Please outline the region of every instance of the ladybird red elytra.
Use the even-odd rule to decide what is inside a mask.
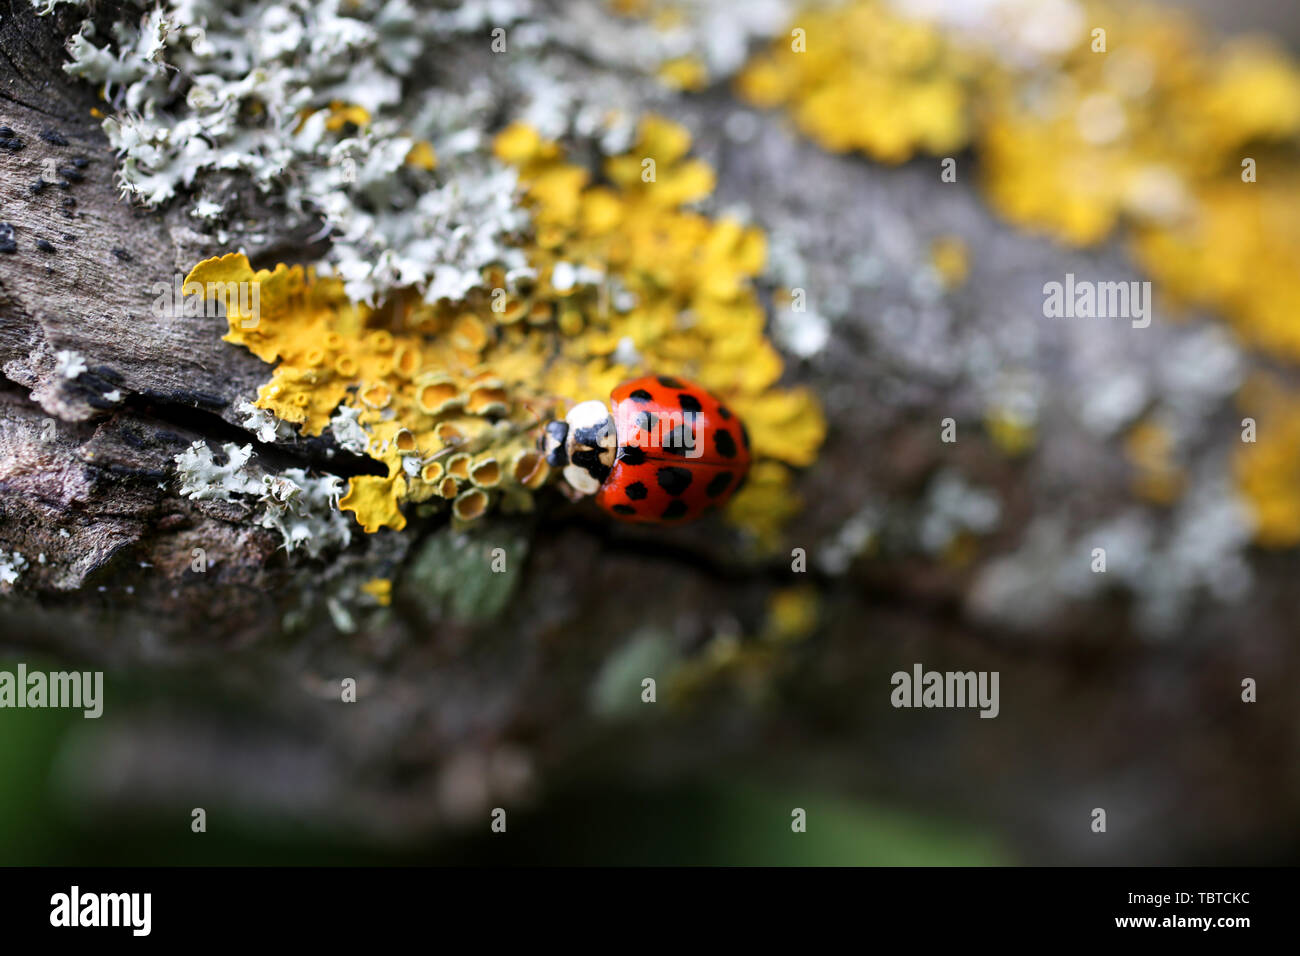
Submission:
[[[748,434],[740,418],[700,385],[674,376],[650,375],[620,384],[611,394],[612,408],[597,399],[576,404],[563,419],[545,423],[539,443],[550,466],[563,469],[564,480],[579,495],[595,495],[598,506],[621,520],[646,523],[685,523],[726,502],[743,483],[752,460]]]

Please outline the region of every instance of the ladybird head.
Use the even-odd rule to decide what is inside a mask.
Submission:
[[[536,445],[549,466],[553,469],[561,469],[569,464],[567,449],[567,439],[570,427],[566,421],[558,419],[552,419],[544,423]]]

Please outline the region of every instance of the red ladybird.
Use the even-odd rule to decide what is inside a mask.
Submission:
[[[698,517],[710,508],[723,505],[744,481],[751,459],[749,436],[742,421],[700,385],[668,376],[647,376],[621,384],[611,394],[612,410],[597,399],[576,404],[563,419],[546,422],[540,444],[551,467],[562,467],[565,480],[578,494],[595,495],[599,506],[623,520],[635,522],[685,522]]]

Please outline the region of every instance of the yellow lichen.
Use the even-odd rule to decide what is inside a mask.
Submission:
[[[489,489],[495,487],[501,481],[501,467],[495,458],[489,455],[482,457],[471,465],[469,477],[473,484],[480,488]]]
[[[437,160],[435,152],[432,146],[429,142],[421,140],[414,143],[405,158],[405,163],[410,166],[427,171],[431,171],[437,168]]]
[[[372,597],[380,606],[387,606],[391,604],[392,586],[392,580],[385,578],[373,578],[361,584],[361,590]]]
[[[453,516],[461,522],[467,522],[476,519],[486,512],[490,500],[488,494],[480,488],[472,488],[459,495],[453,503]]]
[[[934,27],[893,14],[885,0],[861,0],[843,6],[802,11],[793,22],[803,37],[786,32],[749,64],[736,81],[742,96],[763,107],[786,106],[799,129],[833,152],[860,150],[885,163],[903,162],[919,151],[942,153],[962,148],[969,136],[971,117],[968,88],[978,62],[951,44]]]
[[[930,248],[931,262],[944,285],[949,289],[961,286],[967,279],[970,267],[968,246],[959,236],[940,236],[933,241]]]
[[[1177,462],[1172,437],[1167,429],[1153,421],[1147,420],[1138,423],[1128,434],[1125,444],[1126,453],[1135,470],[1133,485],[1138,496],[1158,504],[1170,504],[1181,495],[1187,478]]]
[[[752,61],[736,82],[742,95],[759,106],[785,106],[801,129],[828,150],[856,149],[885,162],[899,162],[922,151],[943,156],[971,143],[978,154],[982,185],[989,201],[1008,221],[1076,245],[1104,240],[1122,223],[1130,225],[1137,258],[1172,302],[1211,307],[1230,319],[1245,342],[1292,360],[1300,360],[1300,325],[1293,320],[1300,297],[1300,188],[1277,173],[1295,166],[1300,138],[1300,67],[1269,41],[1238,37],[1213,46],[1190,19],[1165,6],[1094,1],[1083,5],[1083,22],[1108,25],[1109,47],[1096,51],[1091,31],[1078,30],[1041,63],[1022,63],[979,33],[951,34],[935,24],[908,18],[898,7],[876,0],[857,1],[800,14],[793,23],[806,32],[806,49],[799,53],[786,35]]]
[[[406,520],[399,506],[406,494],[407,484],[404,476],[391,472],[387,477],[359,476],[351,479],[348,492],[339,501],[340,510],[353,512],[367,533],[373,533],[384,527],[400,530],[405,527]]]
[[[768,599],[766,620],[763,636],[765,640],[775,643],[792,643],[805,639],[816,629],[820,611],[820,603],[817,589],[810,586],[800,586],[780,589],[772,593]]]
[[[1125,228],[1137,261],[1155,281],[1165,316],[1190,306],[1213,309],[1227,319],[1243,343],[1290,362],[1300,359],[1300,189],[1288,174],[1300,158],[1300,68],[1293,57],[1268,40],[1246,37],[1212,42],[1192,19],[1165,5],[1092,0],[1080,3],[1078,23],[1104,27],[1104,48],[1090,27],[1043,36],[1031,56],[1010,55],[1009,30],[953,29],[907,16],[904,6],[877,0],[851,0],[802,12],[791,23],[804,32],[801,45],[785,33],[751,61],[736,82],[741,95],[758,106],[784,108],[803,132],[830,151],[856,150],[891,164],[925,153],[947,158],[969,145],[977,155],[980,184],[989,203],[1008,221],[1073,245],[1095,244]],[[1240,486],[1260,515],[1260,543],[1300,542],[1300,507],[1286,491],[1287,459],[1276,438],[1270,450],[1248,446],[1237,469]],[[1137,470],[1137,494],[1160,503],[1175,499],[1186,484],[1162,433],[1147,423],[1129,435],[1127,451]],[[1033,438],[992,413],[987,424],[994,441],[1014,454]],[[965,271],[953,258],[934,264],[950,283]]]
[[[763,545],[772,545],[785,523],[802,509],[802,500],[791,491],[789,471],[776,461],[760,459],[753,464],[746,484],[728,503],[726,513],[729,520],[752,531]]]
[[[350,124],[361,128],[371,122],[371,115],[363,106],[335,101],[329,105],[329,115],[325,123],[326,129],[332,132],[340,131]]]
[[[606,397],[619,382],[650,371],[695,379],[728,403],[747,422],[756,458],[755,479],[734,501],[728,515],[766,541],[795,509],[790,467],[811,465],[826,431],[820,407],[807,389],[781,389],[782,360],[764,335],[765,315],[752,283],[765,261],[762,232],[727,218],[715,220],[683,207],[713,190],[713,170],[690,155],[690,137],[684,128],[659,117],[646,117],[632,150],[605,163],[609,185],[592,185],[589,171],[566,160],[561,149],[521,123],[510,126],[494,141],[497,157],[517,167],[536,230],[524,249],[538,280],[507,289],[501,270],[487,269],[482,287],[458,302],[424,303],[412,290],[394,295],[377,307],[349,303],[339,280],[297,266],[255,271],[242,253],[206,260],[195,267],[187,282],[256,284],[260,315],[230,312],[227,339],[276,366],[254,403],[314,436],[326,429],[340,404],[352,410],[370,438],[367,454],[386,465],[387,475],[355,477],[341,503],[368,532],[405,526],[404,503],[422,502],[421,509],[451,505],[458,521],[472,521],[498,501],[510,510],[525,510],[550,471],[531,448],[537,422],[581,400]],[[604,281],[577,283],[573,277],[580,266]],[[625,344],[640,358],[634,366],[618,360]]]
[[[1037,439],[1036,429],[1033,423],[1011,409],[999,407],[993,407],[985,414],[984,425],[987,433],[996,446],[1006,454],[1014,457],[1025,453],[1033,447]]]
[[[697,91],[702,89],[708,84],[708,70],[699,59],[689,56],[670,59],[661,65],[657,74],[660,81],[670,88],[685,91]]]
[[[1255,540],[1263,546],[1278,548],[1300,546],[1300,394],[1286,388],[1274,380],[1260,376],[1249,380],[1238,395],[1238,406],[1244,415],[1253,420],[1251,440],[1242,440],[1234,456],[1233,465],[1237,486],[1252,509],[1256,523]]]

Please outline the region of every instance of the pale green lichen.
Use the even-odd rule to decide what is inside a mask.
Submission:
[[[590,694],[590,706],[597,715],[608,719],[627,718],[651,713],[646,707],[647,679],[655,681],[655,703],[661,690],[668,690],[674,672],[680,664],[681,653],[668,635],[657,629],[645,628],[635,633],[604,660],[592,683]]]
[[[520,578],[519,572],[528,552],[528,540],[521,532],[502,524],[485,528],[478,534],[470,535],[451,529],[444,529],[428,538],[405,572],[401,585],[402,590],[414,604],[428,609],[433,617],[469,622],[492,620],[505,608]]]

